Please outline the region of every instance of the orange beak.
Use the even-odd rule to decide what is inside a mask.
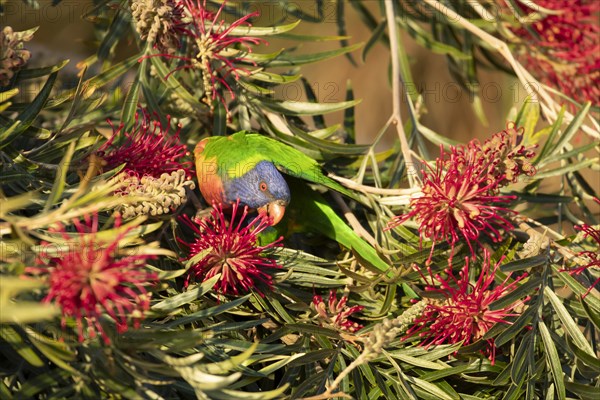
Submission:
[[[267,215],[272,221],[272,225],[275,225],[280,222],[283,217],[285,213],[285,208],[287,204],[281,200],[277,200],[260,207],[257,210],[260,215]]]

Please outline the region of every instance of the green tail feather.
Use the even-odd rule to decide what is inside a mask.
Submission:
[[[292,199],[281,227],[277,228],[282,232],[287,231],[288,233],[302,231],[317,232],[335,241],[354,252],[364,262],[382,272],[386,272],[390,269],[390,265],[382,259],[375,249],[359,236],[346,223],[333,209],[318,192],[310,189],[302,182],[292,179],[288,179],[289,184],[292,195]]]

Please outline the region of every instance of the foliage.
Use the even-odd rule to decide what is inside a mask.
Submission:
[[[249,2],[98,0],[85,19],[93,21],[99,39],[95,53],[79,65],[78,85],[66,87],[68,59],[55,65],[28,66],[27,40],[35,41],[35,28],[10,42],[18,52],[0,94],[0,398],[85,398],[314,399],[337,398],[378,399],[592,399],[599,395],[600,296],[597,288],[598,220],[593,199],[599,197],[597,104],[565,98],[571,94],[518,62],[524,43],[513,33],[519,28],[535,34],[530,24],[555,14],[543,7],[524,18],[520,0],[488,0],[343,2],[276,2],[276,9],[296,17],[295,23],[274,20],[256,27]],[[263,217],[245,222],[224,216],[199,196],[192,166],[194,146],[208,136],[229,135],[241,130],[255,131],[301,151],[329,172],[326,186],[287,177],[292,193],[288,224],[268,227]],[[401,86],[414,87],[410,60],[401,42],[400,29],[421,46],[446,57],[453,77],[473,96],[473,108],[483,121],[477,68],[499,68],[517,77],[530,96],[506,117],[515,124],[497,135],[508,141],[459,145],[422,124],[422,100],[417,93],[401,92]],[[389,49],[393,112],[371,144],[355,144],[354,108],[357,103],[350,84],[344,102],[319,103],[301,74],[303,65],[343,56],[352,61],[375,62],[368,54],[379,43]],[[326,5],[335,5],[338,36],[294,34],[297,25],[324,23]],[[223,268],[236,243],[235,233],[242,235],[245,246],[234,255],[263,285]],[[347,18],[353,12],[373,33],[364,45],[346,36]],[[289,101],[274,96],[277,87],[304,81],[307,102]],[[399,134],[395,148],[379,152],[375,148],[390,128]],[[47,275],[67,267],[60,275],[81,285],[81,306],[75,290]],[[334,49],[300,52],[302,43],[331,43]],[[285,39],[297,46],[281,49],[263,46],[273,39]],[[344,111],[339,124],[327,125],[324,115]],[[548,179],[562,182],[556,191],[545,191]],[[128,42],[131,54],[122,59],[117,49]],[[442,233],[429,216],[446,218]],[[429,144],[442,149],[437,159],[428,155]],[[488,225],[486,212],[503,224]],[[597,54],[577,62],[599,63]],[[408,113],[401,116],[400,101],[408,103]],[[435,331],[445,324],[453,334]],[[435,188],[438,197],[423,197]],[[123,274],[134,267],[139,275]]]

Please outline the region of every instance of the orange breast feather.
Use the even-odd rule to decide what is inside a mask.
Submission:
[[[219,203],[224,203],[226,202],[223,184],[219,173],[218,172],[218,165],[215,158],[206,159],[203,154],[203,152],[207,139],[203,139],[196,147],[194,153],[196,160],[196,169],[199,188],[202,195],[208,204]]]

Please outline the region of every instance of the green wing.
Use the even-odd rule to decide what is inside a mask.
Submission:
[[[279,170],[285,174],[325,186],[360,202],[360,198],[354,193],[324,174],[319,164],[313,159],[296,149],[271,138],[255,133],[241,131],[227,137],[211,137],[202,153],[204,160],[217,159],[219,169],[225,168],[229,177],[233,178],[241,176],[259,162],[266,160],[272,162]]]

